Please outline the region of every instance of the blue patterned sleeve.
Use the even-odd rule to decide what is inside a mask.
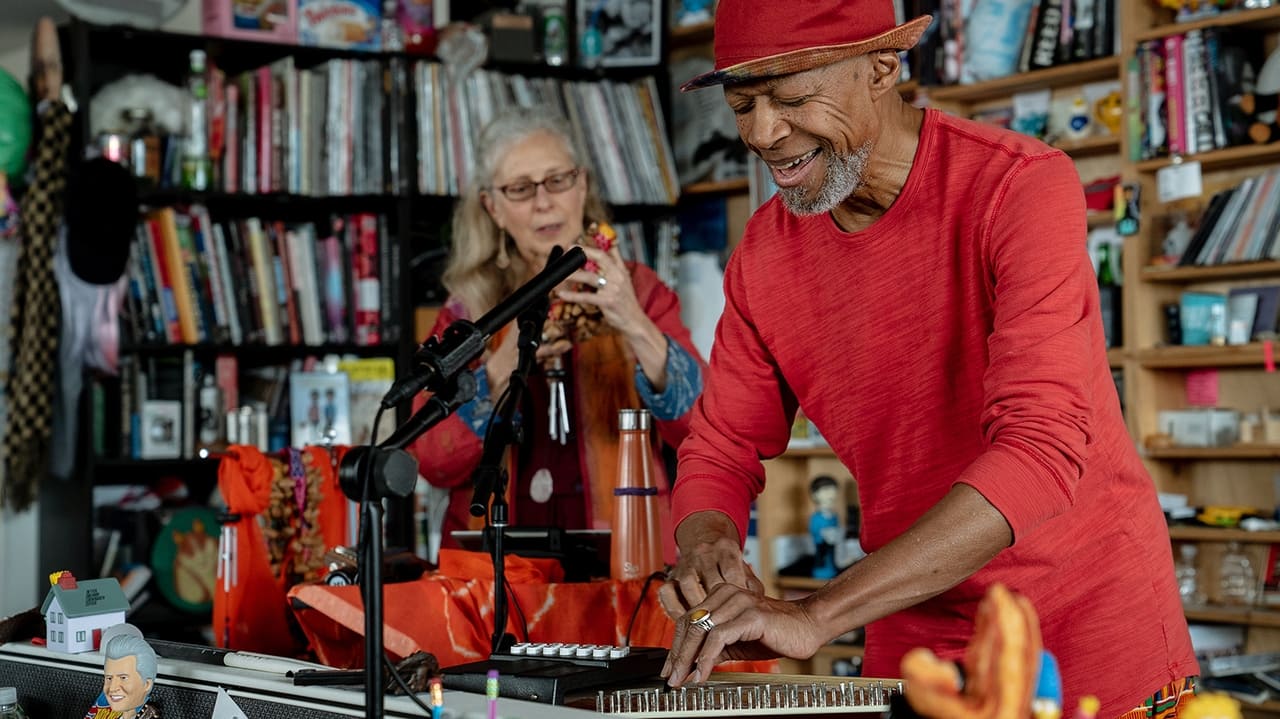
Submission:
[[[703,388],[702,370],[698,362],[677,342],[669,337],[665,364],[666,390],[659,394],[651,385],[638,362],[635,368],[635,384],[641,399],[657,420],[668,421],[677,419],[690,410]]]
[[[483,366],[473,371],[477,384],[476,396],[471,400],[463,404],[456,410],[456,414],[478,437],[483,438],[493,410],[493,404],[485,368]]]

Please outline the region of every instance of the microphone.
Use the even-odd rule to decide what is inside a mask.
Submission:
[[[586,254],[580,246],[573,246],[567,252],[558,247],[553,249],[543,270],[474,323],[467,320],[458,320],[445,329],[438,338],[433,336],[425,341],[415,354],[410,375],[397,381],[381,400],[383,409],[390,409],[424,389],[435,391],[452,379],[483,352],[488,339],[525,309],[546,297],[552,290],[586,262]]]

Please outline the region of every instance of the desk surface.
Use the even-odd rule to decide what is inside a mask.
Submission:
[[[160,657],[156,691],[166,719],[207,719],[219,686],[225,689],[250,717],[293,717],[364,716],[364,695],[361,689],[293,685],[291,678],[278,674]],[[96,652],[68,655],[24,643],[0,644],[0,685],[18,687],[20,703],[34,716],[82,716],[101,688],[102,655]],[[519,717],[523,719],[556,719],[560,717],[597,716],[595,712],[505,698],[498,701],[498,717]],[[445,719],[486,719],[489,705],[483,695],[445,690]],[[422,717],[422,710],[406,696],[386,696],[386,717]]]

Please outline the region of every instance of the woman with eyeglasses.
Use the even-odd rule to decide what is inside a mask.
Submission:
[[[472,179],[454,211],[451,255],[442,280],[450,293],[432,331],[435,335],[459,319],[477,319],[544,268],[551,249],[582,245],[590,261],[557,289],[552,299],[597,318],[599,329],[594,333],[572,332],[553,320],[547,323],[521,411],[523,441],[511,451],[508,495],[512,526],[553,526],[567,529],[608,528],[616,469],[618,408],[648,408],[664,442],[674,448],[685,438],[693,402],[701,392],[705,365],[681,319],[677,295],[647,266],[623,260],[616,246],[604,252],[584,235],[608,218],[591,174],[562,117],[547,110],[525,108],[498,117],[482,130]],[[451,490],[442,530],[442,546],[457,546],[451,531],[483,527],[483,518],[471,517],[472,473],[480,461],[484,434],[494,406],[505,390],[517,360],[516,328],[512,325],[495,334],[473,372],[479,387],[477,397],[423,436],[414,446],[422,475],[433,485]],[[552,314],[566,315],[562,306]]]

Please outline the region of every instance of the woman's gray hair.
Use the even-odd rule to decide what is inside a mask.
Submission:
[[[153,681],[156,677],[158,672],[156,652],[143,638],[131,635],[119,635],[110,639],[104,648],[104,653],[107,659],[117,660],[132,656],[136,658],[136,670],[143,679]]]
[[[495,172],[500,161],[513,146],[531,135],[542,132],[550,134],[560,140],[575,165],[583,165],[583,158],[570,127],[562,115],[545,106],[510,109],[497,115],[480,131],[472,183],[476,191],[491,189]]]
[[[504,232],[495,224],[483,205],[481,193],[493,191],[494,176],[501,161],[516,144],[535,134],[547,134],[559,141],[574,164],[587,170],[579,181],[586,182],[587,192],[584,208],[584,223],[608,220],[607,212],[597,192],[587,156],[576,141],[572,130],[562,114],[547,106],[511,108],[495,116],[480,132],[471,178],[455,208],[452,225],[452,245],[448,263],[443,275],[443,283],[449,293],[459,298],[470,316],[476,318],[491,309],[505,296],[515,289],[517,280],[524,275],[523,261]],[[499,268],[496,260],[503,243],[508,243],[507,251],[511,267]]]

